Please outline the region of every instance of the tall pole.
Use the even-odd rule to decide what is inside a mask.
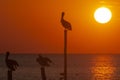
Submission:
[[[67,30],[65,28],[64,33],[64,80],[67,80]]]
[[[8,78],[8,80],[12,80],[12,70],[8,70],[7,76]]]

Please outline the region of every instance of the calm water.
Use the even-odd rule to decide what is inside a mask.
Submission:
[[[120,80],[120,55],[116,54],[117,55],[100,55],[86,54],[82,55],[84,54],[75,55],[71,54],[72,55],[68,55],[68,80]],[[13,72],[13,80],[41,80],[40,67],[40,66],[36,61],[36,57],[37,59],[38,55],[29,55],[23,54],[25,55],[16,54],[18,55],[10,55],[10,58],[15,59],[20,65],[20,67],[16,70],[18,71]],[[52,66],[46,68],[47,79],[50,80],[59,80],[60,76],[59,74],[62,72],[63,72],[63,55],[57,54],[51,54],[47,55],[42,55],[48,57],[55,63],[51,65]],[[6,54],[1,54],[0,57],[0,80],[7,80],[6,73],[7,75],[7,69],[4,61],[5,55]]]

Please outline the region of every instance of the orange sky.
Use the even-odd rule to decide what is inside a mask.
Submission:
[[[63,11],[67,14],[65,14],[65,19],[71,23],[72,25],[73,30],[68,32],[68,53],[120,53],[120,29],[119,24],[120,18],[119,13],[120,7],[119,0],[109,1],[111,0],[105,0],[102,4],[100,0],[0,0],[0,53],[8,51],[16,53],[63,53],[63,32],[64,28],[61,25],[60,20],[61,16],[61,12]],[[103,4],[110,8],[113,14],[113,16],[112,20],[108,23],[103,25],[96,22],[93,17],[93,14],[96,8],[102,6]]]

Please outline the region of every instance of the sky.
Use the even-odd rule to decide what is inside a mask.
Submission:
[[[72,31],[68,31],[68,47],[67,49],[68,53],[85,53],[83,54],[90,53],[97,53],[95,54],[102,53],[120,53],[120,29],[119,24],[120,18],[119,14],[120,8],[120,1],[118,0],[67,0],[0,0],[0,53],[4,53],[8,51],[15,53],[63,53],[64,49],[64,29],[60,22],[62,12],[65,12],[65,17],[64,15],[65,20],[66,20],[71,23],[72,27]],[[105,24],[101,24],[96,22],[93,16],[95,10],[103,5],[107,7],[111,10],[113,15],[111,20],[109,23]]]

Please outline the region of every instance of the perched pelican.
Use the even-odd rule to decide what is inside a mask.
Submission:
[[[65,20],[64,21],[64,17],[65,13],[63,12],[62,11],[61,20],[62,25],[65,29],[72,30],[71,24]]]
[[[9,52],[6,52],[6,56],[5,61],[7,66],[10,71],[15,71],[19,65],[16,61],[8,58],[10,54]]]
[[[49,59],[49,58],[41,56],[42,55],[38,55],[39,57],[35,60],[43,67],[49,67],[51,65],[49,64],[53,62]]]
[[[41,56],[43,55],[38,55],[38,58],[35,60],[40,64],[41,68],[41,74],[42,80],[47,80],[45,69],[45,67],[49,67],[51,65],[49,64],[53,62],[48,58],[46,57]]]

